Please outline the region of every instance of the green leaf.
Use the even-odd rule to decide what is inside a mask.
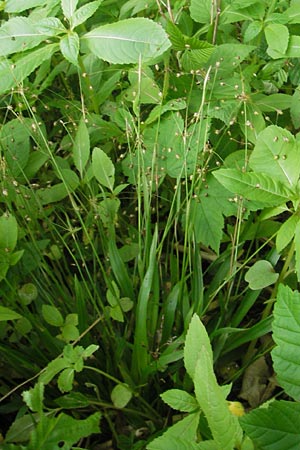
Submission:
[[[193,396],[184,391],[177,389],[171,389],[160,395],[163,401],[169,405],[173,409],[184,412],[193,412],[199,408],[199,404]]]
[[[79,43],[79,36],[74,31],[72,34],[70,33],[63,37],[60,41],[60,49],[64,57],[71,63],[78,67]]]
[[[76,9],[78,2],[78,0],[61,0],[61,5],[63,12],[64,16],[69,20],[73,15]]]
[[[61,330],[61,336],[64,341],[67,342],[75,341],[79,336],[79,331],[77,327],[75,325],[66,323],[67,324],[64,324]]]
[[[25,283],[18,291],[18,296],[20,300],[21,304],[25,306],[30,304],[32,301],[36,299],[38,295],[38,291],[36,286],[32,283]]]
[[[42,314],[45,321],[49,324],[53,326],[58,327],[62,326],[64,322],[63,318],[59,310],[55,307],[50,305],[44,305],[46,304],[42,305]]]
[[[263,23],[259,21],[253,21],[249,23],[245,31],[244,36],[244,42],[246,43],[250,41],[256,37],[261,31],[263,27]]]
[[[33,51],[25,56],[20,58],[15,62],[4,60],[0,62],[0,75],[1,81],[0,90],[0,94],[2,94],[17,86],[35,70],[39,66],[45,61],[51,58],[54,53],[59,49],[58,44],[48,44],[42,48]]]
[[[94,14],[102,2],[104,0],[97,0],[88,3],[82,6],[78,9],[75,12],[72,17],[70,21],[72,29],[85,22]]]
[[[255,262],[253,266],[247,271],[245,275],[245,279],[249,284],[250,289],[255,290],[259,290],[264,288],[273,284],[278,280],[279,274],[275,272],[273,266],[269,261],[265,260],[262,260]]]
[[[298,450],[300,439],[300,404],[281,400],[269,403],[267,407],[263,407],[254,410],[240,418],[240,424],[246,433],[261,450]]]
[[[34,387],[27,391],[23,391],[22,394],[23,399],[27,406],[34,412],[42,413],[43,408],[44,390],[44,384],[40,382],[37,382]]]
[[[289,244],[294,237],[297,224],[299,223],[299,217],[295,215],[294,215],[290,217],[283,223],[278,231],[276,238],[276,248],[279,253]]]
[[[299,58],[300,56],[300,36],[296,36],[292,35],[290,36],[289,45],[285,56],[291,58]]]
[[[132,392],[128,385],[122,384],[117,384],[113,389],[111,393],[111,399],[115,407],[120,409],[124,408],[128,404],[132,397]]]
[[[66,360],[67,359],[59,357],[49,362],[45,369],[41,374],[39,377],[39,381],[40,381],[45,384],[48,384],[59,372],[63,370],[70,365]]]
[[[19,418],[16,418],[14,422],[12,423],[5,436],[5,442],[8,443],[12,442],[15,443],[23,443],[29,440],[32,431],[40,419],[40,415],[35,413],[29,413],[31,414],[26,414]],[[23,450],[23,447],[18,446],[15,450]],[[10,450],[10,448],[7,449]]]
[[[71,391],[73,386],[74,376],[74,369],[72,368],[65,368],[60,374],[57,381],[58,381],[58,387],[62,393]]]
[[[6,0],[5,3],[5,12],[10,13],[18,13],[24,11],[24,10],[33,8],[37,6],[42,6],[47,2],[44,0],[26,0],[26,2],[20,2],[20,0]]]
[[[208,335],[204,326],[198,316],[194,314],[191,320],[187,333],[185,341],[184,354],[184,364],[187,371],[191,378],[194,379],[195,369],[198,361],[204,348],[205,348],[212,365],[213,357],[210,341]]]
[[[209,0],[191,0],[190,7],[190,13],[193,20],[199,23],[204,24],[211,24],[214,19],[214,15],[215,9],[211,1]]]
[[[84,169],[89,159],[90,155],[90,140],[88,130],[83,116],[80,121],[74,141],[73,148],[73,158],[75,166],[79,172],[82,179]]]
[[[203,198],[200,202],[194,201],[192,205],[192,213],[195,235],[196,242],[212,248],[218,255],[219,249],[223,233],[224,221],[223,215],[221,210],[215,207],[216,205],[214,200],[210,197],[211,198]]]
[[[22,316],[21,315],[6,307],[0,306],[0,322],[3,321],[14,320],[22,318]]]
[[[111,160],[104,151],[97,147],[93,149],[92,158],[92,166],[94,175],[98,182],[102,185],[108,188],[113,192],[114,183],[115,179],[114,178],[115,169],[113,164]]]
[[[290,111],[293,124],[294,127],[296,128],[300,128],[300,89],[296,88],[292,97],[292,99]]]
[[[296,261],[295,268],[297,275],[298,281],[300,281],[300,221],[298,221],[298,222],[295,229],[295,236],[294,240],[295,246],[295,259]]]
[[[285,203],[293,198],[294,194],[283,184],[279,181],[265,174],[259,173],[254,173],[244,172],[234,169],[220,169],[213,172],[213,174],[221,184],[233,193],[241,195],[248,199],[260,202],[265,206],[278,206]]]
[[[284,57],[285,54],[288,47],[289,41],[289,30],[285,25],[273,23],[268,25],[265,29],[265,35],[268,45],[267,53],[274,59]]]
[[[8,213],[5,213],[0,218],[0,249],[4,250],[7,253],[11,253],[15,248],[17,243],[18,235],[18,225],[16,220],[14,216]]]
[[[249,159],[249,164],[253,171],[267,174],[279,180],[284,184],[291,187],[295,187],[298,181],[300,173],[300,163],[299,152],[300,148],[293,135],[288,130],[272,125],[263,130],[258,136],[255,147]]]
[[[186,104],[185,100],[179,99],[174,99],[176,100],[171,100],[166,103],[163,105],[158,105],[153,108],[145,122],[146,125],[150,124],[155,121],[162,116],[165,112],[172,111],[177,111],[182,110],[186,108]]]
[[[297,401],[300,401],[300,365],[299,361],[300,339],[300,324],[299,320],[300,314],[300,293],[296,291],[293,292],[288,286],[280,285],[278,291],[277,298],[274,309],[273,336],[276,346],[271,353],[278,382],[285,390],[286,393]]]
[[[242,437],[242,433],[236,417],[231,414],[221,388],[218,384],[213,370],[213,366],[211,354],[207,350],[205,345],[201,345],[198,351],[199,357],[197,360],[194,373],[195,394],[201,408],[205,415],[212,433],[214,440],[220,449],[231,450],[240,443]]]
[[[171,45],[165,32],[161,26],[150,19],[142,18],[132,18],[101,26],[84,35],[82,39],[87,42],[90,49],[95,55],[104,60],[116,64],[125,64],[146,62],[163,54]]]

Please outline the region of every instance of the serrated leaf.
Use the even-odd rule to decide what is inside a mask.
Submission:
[[[255,147],[249,159],[249,164],[253,171],[265,173],[279,180],[288,186],[295,187],[299,179],[300,171],[299,144],[298,143],[290,132],[277,126],[272,125],[263,130],[258,136]]]
[[[146,449],[149,450],[200,450],[203,448],[203,450],[219,450],[215,448],[217,447],[200,447],[200,445],[187,439],[184,439],[180,437],[174,437],[173,435],[167,436],[163,435],[147,445]]]
[[[271,177],[265,174],[245,172],[233,169],[220,169],[213,172],[213,174],[221,184],[233,193],[241,195],[250,200],[258,201],[265,206],[278,206],[285,203],[293,198],[295,194],[294,194],[283,184],[278,180]]]
[[[199,23],[204,24],[211,24],[214,18],[215,9],[212,4],[211,0],[191,0],[190,7],[190,13],[193,20]]]
[[[299,221],[296,226],[295,231],[295,236],[294,240],[295,246],[295,259],[296,261],[295,268],[298,280],[299,282],[300,280],[300,221]]]
[[[297,224],[299,223],[299,217],[295,215],[294,215],[290,217],[281,225],[281,226],[277,234],[276,239],[276,248],[279,253],[289,244],[294,237]]]
[[[115,407],[120,409],[124,408],[128,404],[132,397],[132,392],[128,385],[122,384],[117,384],[113,389],[111,393],[111,399]]]
[[[38,6],[42,6],[48,1],[46,0],[26,0],[26,2],[20,2],[20,0],[6,0],[5,3],[5,12],[10,13],[19,13],[24,11],[25,10],[33,8]]]
[[[59,47],[58,44],[48,44],[42,48],[33,51],[29,54],[19,59],[15,62],[10,61],[6,60],[0,62],[0,77],[1,81],[0,88],[0,94],[2,94],[17,86],[22,83],[24,79],[28,77],[31,73],[45,61],[51,58],[53,54],[57,51]]]
[[[40,382],[37,382],[34,387],[27,391],[23,391],[22,394],[23,399],[27,406],[34,412],[36,412],[41,413],[43,409],[44,389],[44,384]]]
[[[300,367],[299,360],[300,338],[300,324],[299,320],[300,314],[300,293],[296,291],[292,291],[288,286],[280,285],[278,291],[277,298],[274,309],[274,319],[272,327],[273,331],[273,336],[276,346],[271,353],[278,382],[286,390],[284,391],[298,402],[300,399]]]
[[[0,249],[5,251],[7,253],[11,253],[15,248],[17,243],[18,235],[18,226],[17,222],[15,218],[12,214],[3,214],[0,218]]]
[[[246,43],[250,41],[256,37],[261,31],[263,26],[263,22],[259,21],[253,21],[249,23],[245,31],[244,36],[244,42]]]
[[[75,137],[73,147],[73,158],[75,166],[79,172],[82,179],[84,169],[85,169],[87,163],[90,156],[90,142],[89,133],[85,122],[83,117],[82,117],[79,124]]]
[[[63,12],[64,16],[69,20],[73,15],[76,9],[78,2],[78,0],[61,0],[61,5]]]
[[[62,370],[69,366],[69,363],[63,358],[59,358],[59,357],[49,362],[46,367],[39,377],[39,381],[40,381],[45,384],[47,384]]]
[[[72,368],[65,368],[60,374],[58,378],[58,387],[62,393],[71,391],[73,386],[74,376],[74,369]]]
[[[49,324],[53,326],[58,327],[62,326],[64,322],[63,318],[59,310],[55,307],[51,305],[44,305],[46,304],[42,305],[42,314],[45,321]]]
[[[246,272],[245,277],[245,281],[249,283],[250,289],[255,290],[259,290],[264,288],[273,284],[278,280],[279,274],[275,272],[273,266],[269,261],[265,260],[262,260],[255,262],[253,266]]]
[[[142,18],[132,18],[101,26],[84,35],[82,39],[86,42],[91,51],[100,58],[111,63],[118,64],[125,64],[146,62],[163,54],[171,45],[165,32],[161,26],[150,19]]]
[[[263,407],[254,410],[240,418],[240,424],[246,433],[261,450],[298,450],[300,439],[300,404],[281,400],[271,402],[267,407]]]
[[[210,198],[203,198],[200,202],[194,201],[192,205],[192,209],[191,216],[193,218],[193,222],[196,242],[204,245],[210,247],[218,254],[223,233],[224,221],[221,209],[216,208],[216,204],[214,200]]]
[[[115,179],[114,178],[115,169],[113,164],[111,160],[104,151],[97,147],[93,149],[92,158],[92,166],[94,175],[98,182],[102,185],[108,188],[113,192],[114,183]]]
[[[191,395],[184,391],[177,389],[172,389],[167,391],[160,395],[163,401],[169,405],[172,408],[179,411],[188,412],[193,412],[200,407],[199,406],[195,398]]]
[[[204,326],[198,316],[194,314],[191,320],[187,333],[185,341],[184,354],[184,364],[187,371],[191,378],[194,379],[195,369],[198,361],[204,348],[205,348],[212,365],[213,357],[210,341],[208,335]]]
[[[284,25],[275,23],[273,23],[266,26],[265,31],[265,35],[268,46],[267,52],[273,59],[285,57],[284,56],[288,47],[289,41],[289,32],[288,28]]]
[[[78,9],[76,10],[71,19],[71,27],[72,29],[83,23],[93,15],[96,11],[102,2],[104,0],[97,0],[88,3],[82,6]]]
[[[78,66],[79,44],[79,37],[76,32],[75,34],[74,31],[72,34],[70,33],[60,39],[60,49],[63,55],[68,61],[76,66]]]
[[[4,321],[20,319],[22,316],[14,311],[6,307],[0,306],[0,322]]]

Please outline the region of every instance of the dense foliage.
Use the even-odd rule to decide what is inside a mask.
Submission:
[[[156,0],[8,0],[0,2],[0,97],[1,115],[0,138],[0,296],[1,450],[113,449],[296,450],[300,439],[299,408],[300,393],[299,338],[300,225],[299,202],[300,152],[300,0]]]

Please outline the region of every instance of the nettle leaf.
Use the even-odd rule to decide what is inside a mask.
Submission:
[[[172,408],[184,412],[193,412],[199,408],[199,404],[193,396],[186,392],[178,389],[171,389],[160,395],[163,401],[168,404]]]
[[[209,0],[191,0],[190,9],[190,13],[193,20],[199,23],[205,24],[209,24],[213,21],[215,14],[215,9],[212,2]]]
[[[182,99],[174,99],[176,100],[171,100],[166,103],[162,105],[161,104],[154,107],[151,111],[147,119],[145,120],[145,124],[148,125],[151,123],[155,122],[158,118],[161,118],[163,114],[169,111],[177,111],[182,110],[186,108],[186,101]]]
[[[76,66],[78,66],[79,44],[79,37],[76,32],[75,34],[74,31],[72,34],[70,33],[63,37],[60,41],[60,49],[63,55],[68,61]]]
[[[146,62],[163,54],[171,45],[166,33],[160,25],[149,19],[143,18],[132,18],[101,26],[96,28],[90,32],[84,35],[82,39],[86,42],[89,48],[95,55],[104,60],[116,64],[125,64]]]
[[[114,180],[115,169],[113,164],[111,160],[104,151],[97,147],[93,149],[92,158],[92,166],[94,175],[98,182],[102,185],[108,188],[113,191],[114,184],[115,178]]]
[[[277,126],[271,125],[262,131],[258,136],[255,147],[249,159],[249,165],[253,171],[265,173],[279,180],[285,185],[293,187],[297,185],[300,173],[300,161],[299,154],[300,148],[294,137],[289,131]]]
[[[140,69],[138,68],[132,69],[128,71],[128,76],[131,86],[125,91],[124,96],[127,101],[137,102],[141,104],[156,104],[161,103],[161,99],[162,95],[159,87],[154,80],[153,73],[149,67],[145,67]]]
[[[19,13],[24,11],[25,10],[33,8],[38,6],[42,6],[47,3],[48,3],[47,0],[26,0],[26,2],[20,2],[20,0],[6,0],[5,3],[5,12],[8,13]],[[57,2],[60,0],[56,0]]]
[[[280,58],[284,57],[288,47],[289,41],[289,30],[285,25],[274,23],[268,25],[265,29],[265,35],[268,46],[267,52],[273,59]]]
[[[215,47],[214,51],[208,61],[206,67],[212,66],[217,72],[220,78],[225,77],[236,70],[241,63],[248,57],[250,52],[256,49],[256,47],[251,45],[238,44],[234,44],[222,44],[216,47]]]
[[[0,62],[0,77],[1,81],[0,88],[0,95],[19,85],[38,67],[45,61],[51,58],[53,54],[57,51],[59,47],[58,44],[49,44],[40,49],[35,50],[23,57],[14,62],[13,61],[5,60]]]
[[[18,226],[17,221],[14,216],[8,213],[4,213],[0,218],[0,249],[4,250],[5,252],[10,253],[15,249],[17,243],[18,233]]]
[[[261,450],[298,450],[300,439],[300,404],[281,400],[276,402],[276,400],[269,403],[267,407],[263,407],[254,410],[240,418],[240,424],[246,433]]]
[[[0,133],[0,143],[6,163],[11,172],[16,179],[22,172],[28,163],[30,151],[30,134],[29,127],[31,123],[25,120],[13,119],[2,126]]]
[[[250,289],[255,290],[259,290],[264,288],[273,284],[278,280],[279,274],[275,272],[273,266],[269,261],[265,260],[258,261],[246,272],[245,279],[249,284]]]
[[[276,346],[271,353],[278,382],[285,390],[287,394],[297,401],[300,401],[300,365],[299,361],[300,341],[300,324],[299,320],[300,314],[300,293],[296,291],[292,291],[288,286],[280,285],[278,291],[277,298],[274,309],[274,319],[272,327],[273,331],[273,336]]]
[[[260,202],[266,206],[278,206],[285,203],[293,198],[295,194],[289,190],[286,186],[279,181],[265,174],[259,173],[242,172],[242,171],[234,169],[220,169],[212,173],[222,185],[232,192],[243,196],[250,200],[252,200]]]
[[[93,15],[96,11],[102,2],[104,0],[97,0],[88,3],[82,6],[78,9],[75,12],[72,16],[70,21],[71,23],[71,27],[72,29],[83,23]]]
[[[78,0],[61,0],[61,5],[63,12],[64,16],[69,20],[73,15],[76,9],[78,2]]]
[[[290,243],[293,238],[294,238],[297,225],[299,222],[299,217],[296,215],[292,215],[294,216],[289,217],[281,226],[277,234],[276,239],[276,248],[279,253]]]
[[[81,177],[83,176],[83,172],[90,156],[90,144],[89,133],[84,118],[82,117],[79,124],[75,137],[73,147],[73,158],[75,166],[79,172]]]

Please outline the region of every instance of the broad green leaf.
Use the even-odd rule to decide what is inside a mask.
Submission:
[[[279,274],[275,272],[273,266],[269,261],[265,260],[261,260],[256,262],[255,262],[253,266],[246,272],[245,277],[245,281],[249,283],[250,289],[255,290],[262,289],[273,284],[278,280]]]
[[[20,319],[22,316],[14,311],[6,307],[2,306],[0,306],[0,322],[4,321]]]
[[[97,0],[88,3],[82,6],[78,9],[75,12],[72,17],[70,21],[72,29],[83,23],[93,15],[96,11],[102,2],[104,0]]]
[[[213,356],[210,341],[208,335],[204,326],[198,316],[194,314],[191,320],[187,333],[185,341],[184,354],[184,364],[187,371],[191,378],[194,380],[195,371],[199,357],[200,359],[204,347],[210,360],[211,364],[213,363]]]
[[[297,401],[300,401],[300,364],[299,360],[300,342],[300,293],[297,291],[292,291],[288,286],[280,285],[278,291],[277,298],[274,309],[274,319],[272,327],[273,331],[273,336],[276,346],[271,353],[278,382],[285,390],[287,394]]]
[[[51,58],[53,54],[57,51],[59,47],[58,44],[48,44],[41,48],[35,50],[23,57],[22,57],[15,62],[4,60],[0,62],[0,77],[1,81],[0,88],[0,95],[8,91],[12,88],[19,86],[23,81],[26,78],[38,67],[45,61]]]
[[[79,332],[78,328],[74,325],[69,323],[70,324],[65,323],[61,330],[61,337],[64,341],[68,343],[68,342],[75,341],[79,336]]]
[[[43,409],[44,389],[44,384],[40,382],[37,382],[34,387],[27,391],[23,391],[22,394],[23,399],[27,406],[34,412],[36,412],[41,413]]]
[[[248,56],[251,51],[256,49],[256,47],[251,45],[238,44],[230,43],[225,43],[227,44],[222,44],[216,47],[214,51],[206,64],[207,67],[212,66],[217,72],[219,77],[225,77],[234,72],[238,67]]]
[[[157,104],[161,102],[161,92],[159,87],[155,82],[153,73],[150,68],[147,67],[139,69],[139,68],[132,69],[128,72],[128,76],[131,86],[125,91],[124,96],[127,101],[137,102],[137,104]]]
[[[293,198],[295,194],[294,194],[281,182],[263,173],[254,173],[244,172],[233,169],[220,169],[213,172],[213,174],[221,184],[233,193],[241,195],[250,200],[258,201],[265,206],[278,206],[285,203]]]
[[[115,407],[120,409],[124,408],[128,404],[132,397],[132,392],[128,385],[122,384],[117,384],[113,389],[111,393],[111,399]]]
[[[216,203],[213,199],[209,198],[203,198],[200,202],[194,201],[192,204],[192,210],[191,217],[193,218],[193,222],[196,242],[212,248],[218,255],[219,249],[223,233],[224,221],[221,209],[216,208]]]
[[[63,37],[60,41],[60,49],[63,55],[68,61],[76,66],[78,66],[79,44],[79,36],[75,32],[71,33],[70,33]]]
[[[58,383],[58,387],[59,389],[62,393],[71,391],[73,386],[74,376],[74,369],[72,368],[65,368],[59,375],[57,382]]]
[[[8,443],[12,442],[15,443],[23,443],[29,440],[30,435],[33,430],[40,419],[40,415],[35,413],[29,413],[31,414],[26,414],[17,419],[12,423],[5,436],[5,442]],[[23,450],[23,447],[18,446],[12,450]],[[10,450],[9,446],[7,450]]]
[[[55,307],[51,305],[47,305],[46,304],[42,305],[42,314],[45,321],[49,324],[53,326],[58,327],[62,326],[64,322],[63,318],[59,310]]]
[[[155,121],[162,116],[165,112],[172,111],[178,111],[183,109],[186,108],[186,104],[185,100],[181,99],[174,99],[176,100],[171,100],[166,103],[166,104],[162,105],[158,105],[153,108],[145,122],[148,125]]]
[[[0,218],[0,248],[10,254],[14,249],[16,247],[18,235],[18,225],[16,220],[14,216],[8,213],[4,213]]]
[[[210,427],[214,440],[220,449],[229,450],[233,450],[235,445],[239,445],[242,437],[242,433],[236,417],[231,414],[221,388],[218,384],[213,370],[213,366],[211,354],[207,350],[205,345],[201,345],[198,351],[199,356],[196,363],[194,375],[195,394],[202,411],[203,411]]]
[[[290,36],[289,45],[285,56],[291,58],[299,58],[300,56],[300,36],[294,35],[292,35]]]
[[[253,39],[260,33],[263,27],[263,22],[257,21],[253,21],[249,23],[245,31],[244,36],[244,42],[247,43],[251,41]]]
[[[265,29],[265,35],[268,45],[267,53],[274,59],[284,57],[285,54],[288,47],[289,41],[289,30],[285,25],[273,23],[268,25]]]
[[[291,108],[291,106],[293,97],[290,95],[278,93],[278,94],[265,95],[263,94],[257,94],[251,95],[251,99],[254,104],[253,106],[254,108],[259,107],[260,111],[265,112],[276,112]],[[273,127],[279,129],[279,127]],[[285,130],[281,128],[281,130]]]
[[[63,199],[76,190],[79,184],[79,181],[78,177],[74,171],[67,169],[63,169],[59,171],[59,175],[63,182],[46,188],[47,189],[39,189],[37,192],[40,202],[45,205],[59,201]]]
[[[90,140],[88,130],[84,118],[82,117],[79,124],[75,137],[73,147],[73,158],[75,166],[79,172],[82,179],[84,169],[85,169],[87,163],[90,156]]]
[[[199,406],[196,400],[193,396],[186,392],[178,389],[171,389],[160,395],[163,401],[169,405],[172,409],[185,412],[193,412],[199,408]]]
[[[263,407],[254,410],[240,418],[240,424],[246,433],[261,450],[298,450],[300,439],[300,404],[281,400],[270,402],[267,407]]]
[[[30,149],[30,134],[29,127],[33,124],[26,120],[13,119],[2,126],[0,133],[0,145],[8,167],[15,178],[18,178],[22,173],[29,161]]]
[[[125,64],[146,62],[163,54],[171,45],[165,32],[161,26],[150,19],[142,18],[132,18],[101,26],[84,35],[82,39],[86,42],[92,52],[100,58],[115,64]]]
[[[98,182],[102,185],[108,188],[113,191],[114,184],[115,178],[114,179],[115,170],[114,166],[111,160],[104,151],[97,147],[93,149],[92,158],[92,166],[94,175]]]
[[[299,223],[299,217],[295,215],[294,215],[290,217],[281,225],[281,226],[277,234],[276,239],[276,248],[279,253],[289,244],[294,237],[297,224]]]
[[[26,306],[30,304],[31,302],[37,298],[38,294],[38,290],[35,284],[31,283],[25,283],[18,291],[18,296],[22,305]]]
[[[78,2],[78,0],[61,0],[61,4],[63,12],[64,15],[66,19],[70,20],[70,19],[73,15],[76,9]]]
[[[0,56],[6,56],[16,52],[21,52],[32,48],[36,46],[46,39],[47,35],[41,33],[37,28],[36,24],[32,22],[30,18],[24,17],[14,17],[5,22],[0,28]]]
[[[200,413],[196,412],[188,415],[183,419],[178,422],[174,425],[167,429],[167,431],[161,436],[155,439],[149,444],[146,446],[147,450],[193,450],[198,448],[195,442],[196,438],[198,425],[199,423]]]
[[[295,258],[296,262],[295,267],[298,280],[299,282],[300,280],[300,221],[298,221],[298,222],[295,229],[295,237],[294,241],[295,245]]]
[[[66,409],[70,409],[85,408],[89,406],[91,402],[86,396],[79,392],[72,391],[72,392],[55,399],[55,403],[62,408]]]
[[[299,154],[300,148],[294,137],[289,131],[277,126],[271,125],[262,131],[258,136],[255,147],[249,159],[249,164],[253,171],[267,174],[275,179],[279,180],[284,184],[291,187],[296,186],[300,173],[300,161]]]
[[[290,111],[293,124],[296,129],[300,128],[300,89],[298,88],[296,88],[293,94],[292,98]]]
[[[39,381],[45,384],[47,384],[60,372],[66,368],[70,366],[70,364],[65,360],[67,359],[63,358],[58,357],[48,363],[48,364],[44,370],[39,377]]]
[[[209,0],[191,0],[190,5],[190,13],[193,20],[199,23],[206,24],[211,24],[214,19],[215,9],[212,2]]]
[[[27,0],[23,2],[20,2],[20,0],[6,0],[5,3],[5,12],[10,13],[19,13],[25,10],[33,8],[38,6],[42,6],[47,3],[48,3],[47,0]],[[57,2],[60,0],[56,0]]]

